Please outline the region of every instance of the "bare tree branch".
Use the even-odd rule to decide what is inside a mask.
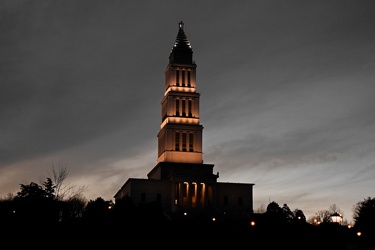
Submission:
[[[66,181],[67,178],[69,173],[66,166],[66,163],[64,164],[59,163],[57,169],[53,163],[52,174],[51,180],[52,179],[53,180],[55,187],[55,195],[56,199],[61,200],[67,200],[78,197],[82,196],[83,192],[87,190],[87,186],[81,186],[77,188],[76,185]]]

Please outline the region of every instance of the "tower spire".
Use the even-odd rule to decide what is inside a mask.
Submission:
[[[161,103],[162,107],[162,120],[161,127],[158,134],[158,162],[167,162],[190,163],[203,164],[202,153],[202,133],[203,127],[200,123],[199,116],[199,102],[200,94],[196,92],[196,65],[192,59],[192,50],[190,44],[184,31],[184,24],[181,20],[179,23],[179,30],[169,58],[169,63],[165,72],[165,91],[163,99]]]
[[[174,63],[191,64],[193,63],[192,56],[193,52],[189,41],[184,31],[184,24],[181,20],[179,23],[179,28],[177,36],[169,57],[170,63]]]

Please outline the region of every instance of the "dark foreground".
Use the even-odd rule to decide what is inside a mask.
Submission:
[[[184,221],[144,221],[142,222],[102,223],[78,223],[50,225],[8,225],[2,228],[2,242],[12,248],[19,249],[23,248],[52,249],[88,249],[92,248],[147,249],[211,249],[215,248],[240,249],[299,249],[360,250],[375,250],[375,245],[373,237],[359,237],[354,230],[343,226],[335,225],[314,226],[309,223],[285,227],[275,226],[251,226],[246,223],[214,222],[193,223]]]

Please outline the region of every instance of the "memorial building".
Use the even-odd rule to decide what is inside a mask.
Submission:
[[[245,216],[253,213],[253,183],[238,183],[218,182],[219,174],[213,172],[214,164],[203,163],[202,140],[203,127],[200,123],[199,105],[200,95],[197,91],[196,72],[197,67],[193,59],[193,51],[184,30],[184,22],[179,22],[177,37],[169,55],[169,63],[166,68],[165,73],[164,95],[161,101],[161,122],[160,129],[157,135],[158,141],[158,152],[156,165],[151,169],[146,178],[129,178],[122,186],[114,196],[115,203],[128,196],[136,206],[141,204],[154,203],[159,204],[164,213],[171,218],[180,218],[185,215],[205,215],[215,217],[227,216],[228,217]]]

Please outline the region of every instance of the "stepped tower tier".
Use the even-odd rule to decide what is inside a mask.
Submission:
[[[161,102],[162,110],[161,114],[162,120],[158,136],[158,162],[198,163],[203,164],[202,141],[202,135],[203,127],[200,123],[199,116],[199,102],[200,94],[196,92],[196,65],[193,60],[193,52],[189,41],[184,31],[184,24],[180,21],[177,37],[170,53],[169,59],[169,63],[165,71],[165,91],[164,96]]]

